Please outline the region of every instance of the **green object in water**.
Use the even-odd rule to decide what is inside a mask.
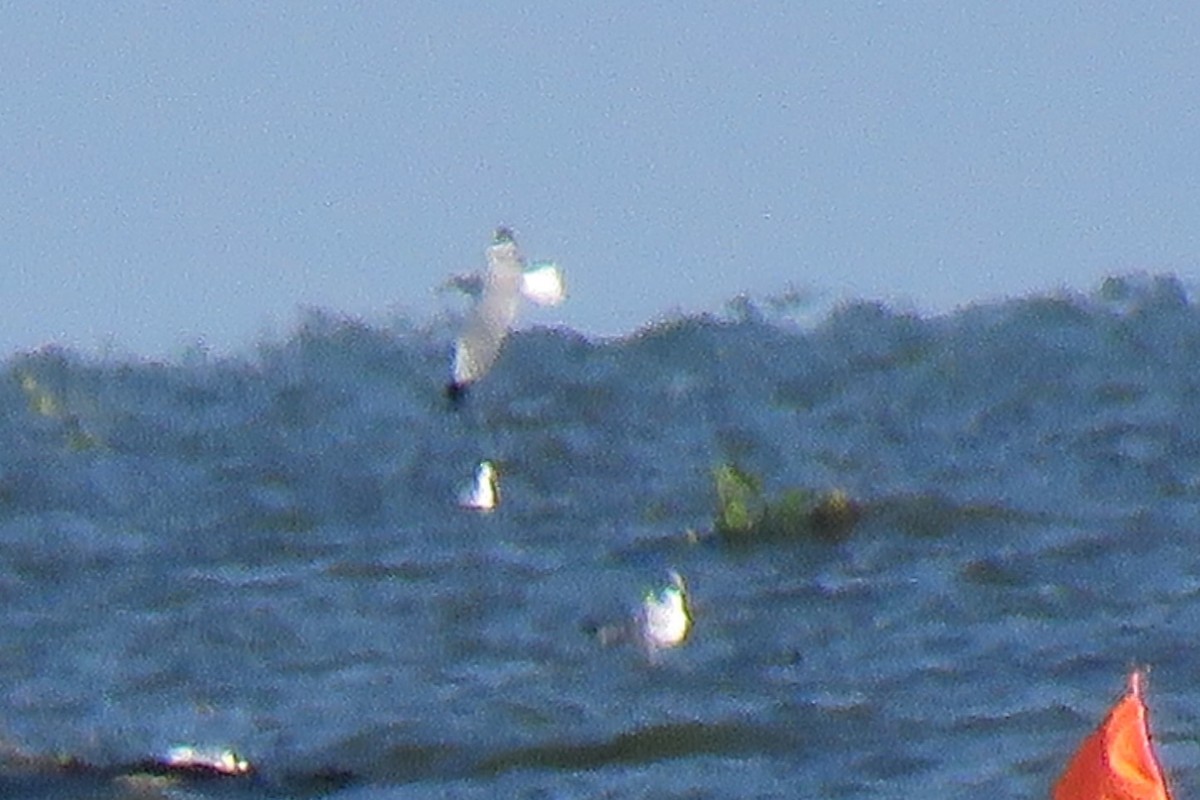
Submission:
[[[757,477],[743,471],[731,464],[723,464],[714,470],[718,499],[718,509],[715,527],[719,535],[728,538],[749,537],[754,529],[761,521],[765,510],[765,504],[762,497],[761,484]]]
[[[823,493],[801,488],[792,488],[785,491],[775,500],[769,501],[763,496],[761,479],[731,464],[723,464],[714,470],[718,501],[715,529],[718,535],[730,542],[748,542],[758,540],[775,540],[811,537],[835,540],[847,535],[859,518],[862,509],[841,490]]]

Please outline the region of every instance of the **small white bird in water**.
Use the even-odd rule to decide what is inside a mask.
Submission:
[[[480,463],[476,471],[473,485],[465,489],[459,496],[459,505],[465,508],[489,512],[493,510],[499,503],[499,491],[498,476],[493,464],[486,460]]]
[[[690,633],[692,622],[686,586],[682,577],[677,571],[669,571],[670,584],[657,592],[648,592],[643,602],[641,621],[641,629],[643,640],[650,649],[672,648],[682,644]]]
[[[452,378],[446,388],[447,396],[453,401],[459,400],[470,385],[488,372],[498,356],[503,342],[516,318],[518,303],[522,295],[539,305],[557,305],[566,295],[561,271],[553,262],[535,262],[528,270],[510,229],[502,227],[495,231],[492,244],[486,251],[488,266],[477,301],[455,346]]]
[[[622,623],[612,623],[600,625],[586,623],[584,629],[594,634],[602,645],[608,646],[625,642],[638,643],[652,658],[657,651],[676,647],[684,643],[689,635],[693,624],[686,584],[678,572],[671,570],[668,574],[670,583],[665,587],[647,592],[641,606],[633,616]]]

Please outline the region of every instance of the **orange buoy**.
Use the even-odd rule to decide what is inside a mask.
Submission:
[[[1142,697],[1142,673],[1135,671],[1130,675],[1128,691],[1113,707],[1103,722],[1082,743],[1053,789],[1052,800],[1170,800],[1171,795],[1162,769],[1154,752],[1147,721],[1147,710]]]

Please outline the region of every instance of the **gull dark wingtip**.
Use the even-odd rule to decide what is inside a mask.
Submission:
[[[445,385],[444,392],[445,397],[453,408],[457,408],[465,401],[469,384],[451,380]]]

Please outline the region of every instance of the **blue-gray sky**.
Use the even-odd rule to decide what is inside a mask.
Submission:
[[[1200,271],[1200,4],[1185,2],[948,2],[426,3],[211,2],[178,4],[84,1],[0,3],[0,355],[49,342],[168,355],[199,339],[222,351],[247,349],[266,332],[286,333],[303,304],[380,320],[401,309],[421,318],[446,305],[431,290],[451,273],[481,267],[491,231],[500,222],[514,227],[529,257],[556,258],[568,272],[569,303],[529,318],[598,334],[625,333],[673,311],[715,310],[736,293],[772,294],[792,286],[930,311],[1037,291],[1093,288],[1105,274],[1141,270],[1174,272],[1191,282]]]

